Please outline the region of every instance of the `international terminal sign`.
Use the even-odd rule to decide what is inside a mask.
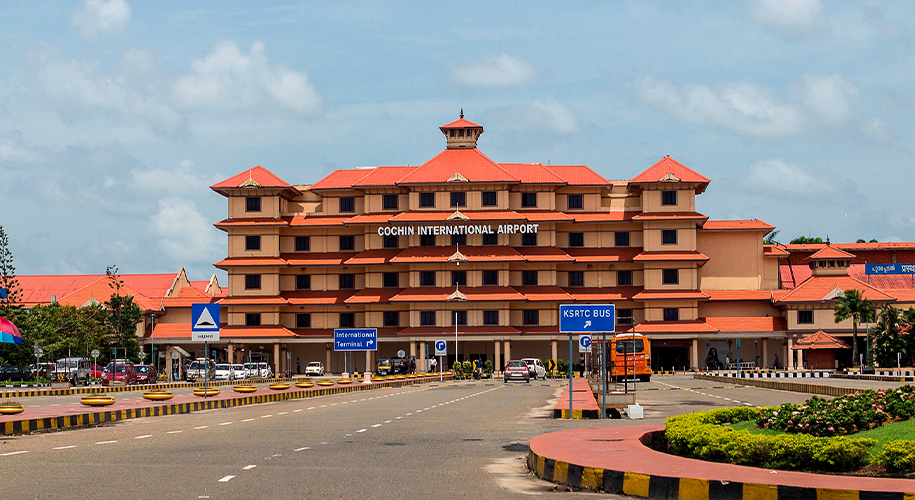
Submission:
[[[445,235],[501,234],[523,234],[538,233],[539,224],[444,224],[442,225],[414,225],[392,226],[380,226],[377,231],[379,236]]]

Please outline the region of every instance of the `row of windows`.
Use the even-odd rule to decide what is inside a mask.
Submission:
[[[452,326],[467,326],[467,311],[441,311],[448,316]],[[400,326],[400,311],[384,311],[383,316],[383,327],[395,327]],[[420,311],[420,326],[436,326],[438,311]],[[483,310],[483,324],[489,326],[499,324],[500,310]],[[539,310],[524,310],[522,315],[523,325],[539,325]],[[633,324],[632,309],[617,309],[617,324]],[[296,313],[296,328],[311,328],[311,313]],[[355,313],[339,313],[339,322],[341,327],[355,327]],[[260,326],[261,322],[260,313],[249,313],[245,315],[246,326]],[[668,312],[665,308],[665,319]],[[676,308],[670,310],[677,312]]]
[[[481,270],[482,286],[499,286],[499,271],[495,270]],[[437,279],[438,273],[434,271],[420,271],[420,286],[438,287]],[[585,278],[585,271],[568,271],[568,287],[579,287],[584,286]],[[633,270],[620,270],[616,272],[617,286],[633,286]],[[533,270],[524,270],[522,274],[522,285],[527,286],[535,286],[539,284],[539,271]],[[663,269],[663,285],[674,285],[679,284],[679,269]],[[355,289],[355,273],[338,274],[339,284],[339,289]],[[385,272],[383,276],[383,287],[399,288],[399,272]],[[245,288],[249,290],[257,290],[261,288],[261,275],[245,275]],[[451,271],[451,280],[450,285],[467,285],[467,271]],[[311,275],[296,275],[296,290],[311,290]],[[800,321],[803,316],[799,315],[799,323],[812,323],[812,315],[809,321]],[[810,311],[800,311],[800,313],[813,313]]]

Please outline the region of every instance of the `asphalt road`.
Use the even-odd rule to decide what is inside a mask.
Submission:
[[[632,420],[552,420],[552,408],[565,386],[564,382],[554,381],[507,385],[498,382],[427,384],[169,416],[122,421],[102,427],[0,439],[0,469],[3,475],[3,498],[245,499],[328,498],[429,499],[470,495],[479,498],[527,498],[533,495],[554,498],[579,498],[596,494],[556,491],[553,485],[531,477],[525,467],[528,440],[539,434],[576,427],[630,424]],[[721,407],[743,405],[757,406],[804,401],[807,395],[698,380],[682,376],[667,376],[639,386],[638,400],[644,407],[647,422],[661,422],[670,415]]]

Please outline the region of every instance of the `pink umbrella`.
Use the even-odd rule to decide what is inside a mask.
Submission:
[[[23,338],[17,327],[8,319],[0,317],[0,343],[13,343],[18,344],[23,343]]]

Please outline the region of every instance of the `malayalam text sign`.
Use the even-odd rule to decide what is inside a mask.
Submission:
[[[891,264],[865,264],[865,273],[868,275],[892,275],[915,274],[915,264],[910,264],[895,263]]]
[[[615,332],[615,306],[612,304],[590,304],[586,305],[560,305],[560,333],[588,333],[611,332]]]

